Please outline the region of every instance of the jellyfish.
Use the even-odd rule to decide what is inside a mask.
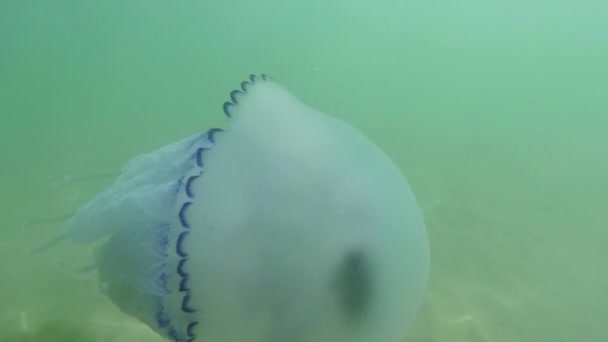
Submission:
[[[422,214],[410,187],[400,170],[383,151],[354,127],[304,104],[276,81],[263,74],[252,75],[230,94],[229,101],[224,103],[223,112],[229,119],[226,129],[213,128],[129,160],[111,186],[83,205],[67,220],[64,238],[78,244],[95,244],[94,254],[96,275],[102,292],[123,312],[136,318],[170,341],[263,342],[401,342],[414,321],[424,296],[429,270],[429,243]]]

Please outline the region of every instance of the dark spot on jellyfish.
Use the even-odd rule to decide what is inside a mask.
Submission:
[[[206,149],[207,148],[200,147],[202,148],[198,148],[196,154],[196,161],[197,165],[199,168],[203,168],[204,167],[203,154]]]
[[[190,225],[187,219],[186,218],[186,213],[187,209],[191,206],[193,202],[185,202],[182,206],[179,212],[179,217],[181,225],[185,228],[188,229],[190,228]]]
[[[338,301],[346,316],[351,319],[359,318],[366,312],[370,305],[372,297],[372,271],[369,259],[362,249],[356,249],[347,252],[342,262],[338,267],[334,284],[334,288]]]
[[[210,142],[215,144],[215,137],[216,133],[223,132],[223,130],[218,128],[212,128],[214,129],[210,129],[207,133],[208,134],[208,138]]]
[[[248,89],[252,84],[252,83],[248,81],[244,81],[241,83],[241,87],[242,91],[246,93],[248,90]]]
[[[230,96],[232,103],[237,104],[239,103],[240,97],[241,99],[244,95],[244,92],[240,90],[233,90],[230,94]]]
[[[177,331],[172,327],[170,327],[168,331],[168,335],[171,339],[175,341],[179,341],[179,337]]]
[[[159,297],[155,300],[156,304],[155,319],[158,327],[161,328],[167,327],[170,323],[170,320],[167,313],[166,312],[164,306],[160,297]]]
[[[164,224],[160,226],[159,231],[159,251],[160,255],[164,257],[168,256],[169,244],[169,238],[168,233],[170,228],[168,225]]]
[[[188,259],[180,259],[180,261],[178,263],[177,270],[178,274],[182,277],[188,277],[189,275],[189,273],[184,270],[184,266],[187,260]]]
[[[161,271],[157,276],[155,280],[156,280],[156,284],[160,290],[160,295],[166,295],[170,292],[168,288],[169,278],[169,276],[166,271]]]
[[[190,289],[188,285],[189,277],[183,277],[180,281],[179,287],[179,291],[181,292],[185,292],[190,291]]]
[[[186,313],[193,313],[197,311],[197,310],[191,307],[190,304],[191,296],[190,294],[186,294],[182,299],[181,310]]]
[[[188,253],[184,250],[183,245],[182,247],[185,237],[186,239],[189,232],[187,231],[182,231],[178,236],[176,244],[176,252],[179,256],[183,258],[188,257]]]
[[[225,102],[223,106],[223,110],[226,116],[231,117],[232,115],[232,108],[234,105],[233,103],[229,102]]]
[[[192,186],[192,182],[198,178],[200,176],[198,175],[193,175],[195,176],[190,176],[187,181],[186,184],[185,188],[187,196],[190,198],[194,198],[194,195],[191,188]]]
[[[198,322],[196,321],[194,321],[189,324],[188,323],[187,329],[187,333],[189,337],[195,337],[194,330],[198,324]]]

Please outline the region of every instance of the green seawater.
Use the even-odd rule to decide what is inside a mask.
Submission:
[[[97,290],[94,278],[69,272],[91,262],[89,249],[63,243],[38,256],[24,252],[63,232],[62,222],[22,227],[24,221],[67,214],[110,183],[108,179],[76,182],[63,186],[51,186],[68,175],[95,175],[117,170],[130,157],[225,122],[221,107],[231,90],[251,73],[270,73],[306,103],[358,127],[388,153],[405,172],[424,211],[431,242],[432,269],[427,298],[407,342],[608,342],[608,249],[608,2],[598,0],[430,1],[412,0],[206,1],[113,0],[0,0],[0,341],[71,342],[153,342],[162,340],[146,327],[122,313]]]

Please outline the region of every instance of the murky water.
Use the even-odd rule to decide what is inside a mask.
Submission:
[[[252,72],[268,72],[308,103],[358,127],[391,155],[408,177],[425,212],[432,248],[432,274],[426,301],[409,341],[507,341],[607,341],[608,293],[606,206],[608,202],[608,50],[606,4],[600,1],[443,1],[215,1],[170,3],[158,1],[7,1],[0,2],[0,225],[0,341],[161,341],[146,327],[124,315],[97,291],[94,278],[67,273],[53,257],[63,261],[65,269],[87,266],[90,250],[62,244],[39,256],[23,252],[62,232],[62,222],[23,228],[22,221],[67,214],[110,182],[106,178],[52,187],[67,175],[93,175],[117,170],[129,157],[222,123],[221,106],[231,89]]]

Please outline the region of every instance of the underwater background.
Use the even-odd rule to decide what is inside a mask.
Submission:
[[[66,215],[112,182],[99,176],[119,169],[128,158],[215,126],[225,127],[222,105],[231,90],[251,73],[268,72],[307,104],[354,125],[386,151],[405,173],[423,209],[431,242],[431,275],[427,297],[407,342],[515,341],[608,342],[608,249],[608,2],[598,0],[430,1],[412,0],[206,1],[112,0],[0,0],[0,341],[104,341],[162,341],[144,325],[123,314],[97,290],[94,277],[68,271],[91,264],[91,250],[65,243],[38,255],[25,252],[62,233],[63,222],[23,226],[24,221]],[[61,183],[66,175],[93,176],[90,180]]]

